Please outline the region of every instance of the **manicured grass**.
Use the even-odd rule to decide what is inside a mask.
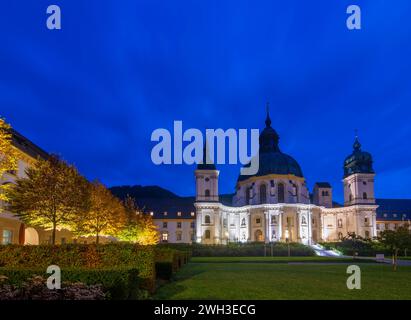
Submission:
[[[358,263],[361,269],[361,290],[347,290],[346,282],[349,275],[346,271],[348,264],[334,264],[326,265],[314,264],[296,265],[292,264],[254,263],[196,263],[186,264],[175,276],[175,280],[159,288],[155,296],[156,299],[237,299],[246,300],[261,299],[265,300],[288,299],[411,299],[411,267],[399,267],[398,272],[393,272],[390,265],[376,265]]]
[[[358,262],[365,263],[370,262],[375,263],[376,261],[371,259],[369,260],[362,259],[361,261],[350,258],[327,257],[313,256],[310,257],[194,257],[189,260],[193,263],[298,263],[302,262],[307,263],[345,263]]]

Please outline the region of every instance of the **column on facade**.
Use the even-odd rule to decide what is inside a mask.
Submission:
[[[265,220],[264,218],[265,236],[265,241],[266,243],[270,242],[270,225],[269,216],[269,212],[267,209],[265,212],[264,210],[264,214]]]
[[[283,240],[282,222],[282,217],[283,213],[282,210],[278,210],[278,236],[277,236],[280,242],[281,241]]]
[[[247,221],[248,219],[247,228],[247,241],[252,241],[251,232],[251,214],[248,210],[247,215]]]
[[[201,215],[202,217],[201,210],[202,209],[197,209],[196,216],[196,235],[197,243],[201,243],[202,241],[202,222]]]
[[[239,242],[241,239],[241,215],[240,213],[236,213],[236,218],[237,216],[236,223],[236,239],[237,237],[236,241]]]

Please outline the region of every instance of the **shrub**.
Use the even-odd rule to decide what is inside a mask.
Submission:
[[[159,262],[164,263],[171,263],[172,267],[172,271],[175,272],[179,270],[182,266],[184,264],[188,262],[189,257],[189,253],[185,251],[181,250],[172,249],[171,247],[167,246],[158,246],[155,250],[155,259],[156,263]]]
[[[359,239],[344,239],[343,241],[337,242],[330,242],[322,243],[320,244],[329,250],[334,248],[341,252],[345,255],[353,256],[357,254],[359,256],[366,256],[373,257],[377,254],[382,254],[389,255],[391,254],[390,250],[384,247],[381,243],[374,241]]]
[[[125,268],[137,270],[140,282],[142,288],[153,292],[155,287],[154,247],[150,246],[140,246],[132,244],[115,243],[101,245],[89,244],[73,244],[50,246],[51,245],[30,246],[12,245],[0,246],[0,267],[15,268],[19,269],[26,268],[46,269],[49,265],[58,265],[64,271],[67,269],[100,269]]]
[[[273,256],[288,256],[288,245],[285,243],[275,243],[266,245],[262,243],[253,243],[241,244],[235,243],[237,244],[219,245],[203,245],[197,244],[193,245],[193,256],[201,257],[222,256],[265,256],[263,255],[271,256],[271,250]],[[290,243],[290,252],[291,256],[314,256],[315,254],[313,249],[304,245],[296,243]]]
[[[119,299],[137,299],[144,295],[144,291],[140,290],[139,286],[141,281],[138,277],[138,270],[131,268],[101,269],[70,269],[68,268],[61,271],[62,281],[62,287],[68,287],[64,284],[80,284],[77,286],[70,285],[65,292],[65,297],[75,294],[75,290],[85,290],[85,286],[90,286],[91,289],[96,288],[92,285],[99,285],[104,293],[106,293],[106,298],[118,300]],[[5,278],[2,284],[20,288],[24,288],[27,279],[35,277],[46,278],[51,275],[46,273],[45,269],[18,269],[0,268],[0,276]],[[46,288],[45,283],[42,287]]]
[[[172,262],[156,262],[155,264],[156,270],[156,274],[157,278],[165,280],[170,280],[172,276],[173,272],[173,266]]]
[[[86,285],[82,283],[64,283],[61,289],[55,290],[49,290],[46,285],[46,279],[40,276],[33,276],[25,281],[19,286],[5,283],[7,279],[5,276],[0,283],[0,300],[102,300],[106,298],[101,285]]]

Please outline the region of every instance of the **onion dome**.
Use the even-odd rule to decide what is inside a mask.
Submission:
[[[203,150],[203,159],[201,163],[198,163],[197,168],[197,170],[216,170],[216,167],[212,161],[209,156],[207,145],[207,143],[204,143]]]
[[[290,156],[280,151],[279,146],[279,136],[275,130],[271,126],[271,121],[267,107],[267,116],[265,122],[266,127],[264,128],[259,137],[259,170],[254,176],[263,176],[272,174],[287,175],[293,175],[299,177],[303,177],[302,171],[296,160]],[[246,180],[253,176],[245,175],[240,175],[237,182]],[[244,166],[251,166],[248,164]]]
[[[344,177],[350,176],[350,175],[358,173],[375,173],[372,166],[373,162],[371,154],[367,152],[361,150],[361,145],[359,141],[357,135],[353,145],[353,152],[345,159],[344,164]]]

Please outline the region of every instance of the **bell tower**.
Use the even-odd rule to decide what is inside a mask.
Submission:
[[[347,157],[344,162],[344,177],[343,181],[344,187],[344,206],[364,204],[375,204],[374,185],[374,179],[375,173],[372,166],[373,162],[371,154],[361,150],[361,145],[357,136],[356,137],[353,146],[353,153]]]
[[[202,163],[199,163],[195,171],[196,185],[196,202],[219,202],[218,185],[218,180],[219,172],[212,161],[209,157],[208,148],[207,144],[205,142],[203,150],[203,159]]]

